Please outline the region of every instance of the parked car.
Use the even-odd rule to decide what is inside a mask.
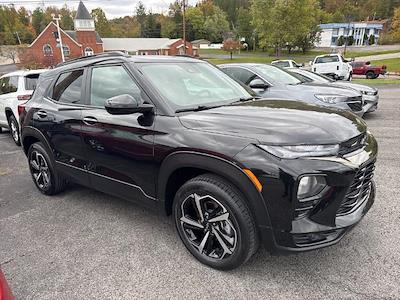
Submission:
[[[3,273],[2,272],[0,268],[0,300],[13,300],[14,298],[10,288]]]
[[[283,68],[300,68],[304,66],[303,64],[299,64],[297,63],[293,60],[274,60],[276,61],[272,61],[271,64],[272,65]]]
[[[20,145],[20,127],[18,119],[18,113],[17,109],[18,105],[26,102],[31,96],[36,86],[37,81],[40,74],[47,70],[33,70],[31,71],[17,71],[0,76],[0,133],[4,127],[5,128],[10,129],[11,134],[14,141],[17,145]]]
[[[334,86],[328,86],[324,84],[314,83],[304,83],[292,74],[285,70],[274,66],[262,64],[249,64],[230,64],[218,65],[221,69],[232,77],[240,81],[254,90],[261,97],[277,99],[285,98],[305,102],[314,105],[324,106],[332,108],[347,110],[352,112],[360,116],[364,115],[362,96],[359,92],[349,88]]]
[[[338,80],[346,80],[350,81],[352,78],[353,71],[349,61],[345,59],[342,55],[338,54],[330,54],[326,55],[322,55],[316,56],[312,62],[310,62],[311,68],[312,71],[321,74],[323,74]]]
[[[377,142],[367,130],[366,123],[352,113],[314,106],[294,101],[275,101],[256,98],[253,92],[205,61],[181,57],[143,56],[129,56],[113,52],[68,62],[42,75],[32,99],[20,108],[22,125],[22,142],[34,183],[43,194],[53,195],[65,189],[69,181],[88,186],[115,196],[134,201],[172,216],[179,235],[185,246],[200,262],[217,269],[232,269],[248,261],[262,243],[272,252],[311,250],[335,244],[364,217],[374,201],[375,189],[372,177],[377,153]]]
[[[385,75],[387,72],[387,67],[386,65],[378,66],[372,66],[370,62],[359,61],[355,61],[351,63],[353,70],[353,74],[360,75],[365,75],[367,79],[374,79],[379,77],[379,75]]]
[[[303,69],[293,68],[287,70],[294,74],[299,77],[298,78],[304,82],[312,82],[330,85],[351,88],[358,91],[362,94],[364,104],[363,109],[364,113],[373,112],[378,108],[378,103],[379,99],[378,90],[372,87],[364,85],[346,81],[337,81],[331,78],[324,75],[319,74]]]

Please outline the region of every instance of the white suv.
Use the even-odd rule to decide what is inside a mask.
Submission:
[[[332,78],[342,80],[346,80],[350,81],[352,78],[352,68],[350,64],[342,55],[338,54],[330,54],[324,55],[316,56],[314,60],[311,63],[311,70],[314,72],[332,77]]]
[[[6,74],[0,77],[0,133],[2,132],[2,128],[6,128],[10,129],[12,137],[17,145],[21,145],[20,138],[20,127],[18,115],[18,105],[23,104],[28,100],[29,100],[36,86],[40,74],[47,70],[43,69],[42,70],[22,71],[18,71]]]

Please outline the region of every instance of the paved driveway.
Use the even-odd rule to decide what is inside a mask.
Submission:
[[[229,272],[220,272],[208,268],[195,261],[184,248],[176,234],[170,219],[159,217],[137,206],[88,189],[76,186],[56,197],[45,197],[36,190],[29,175],[24,155],[12,142],[7,133],[0,134],[0,263],[18,299],[111,299],[160,298],[197,299],[201,298],[262,299],[400,299],[400,201],[399,197],[400,159],[400,88],[380,90],[382,100],[379,110],[367,117],[367,122],[379,141],[380,151],[376,172],[377,192],[376,203],[363,221],[338,244],[332,247],[302,254],[276,257],[261,250],[245,267]]]

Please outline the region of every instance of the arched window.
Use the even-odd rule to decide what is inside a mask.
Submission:
[[[64,45],[63,48],[64,55],[65,57],[69,57],[70,55],[70,49],[68,45]]]
[[[84,51],[84,55],[87,56],[95,55],[94,54],[94,52],[92,48],[88,47],[86,47]]]
[[[51,46],[52,45],[46,44],[43,47],[43,52],[45,56],[52,56],[53,54],[53,50]]]

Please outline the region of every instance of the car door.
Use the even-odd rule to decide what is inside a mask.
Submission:
[[[6,109],[10,107],[12,102],[15,97],[16,100],[17,95],[18,85],[18,81],[19,77],[17,76],[11,76],[9,77],[3,77],[0,82],[0,126],[8,126],[8,123],[6,115]]]
[[[79,183],[89,186],[89,177],[85,169],[85,157],[81,139],[82,121],[82,110],[85,109],[84,103],[85,91],[83,83],[86,73],[86,69],[77,69],[61,73],[53,84],[48,93],[33,114],[33,119],[34,125],[46,138],[49,143],[59,170]]]
[[[82,135],[87,158],[87,167],[92,185],[95,189],[121,197],[131,201],[137,201],[150,206],[155,206],[155,191],[154,142],[154,115],[145,115],[141,113],[136,113],[125,115],[112,115],[106,111],[104,106],[107,99],[115,96],[127,94],[139,100],[143,103],[150,103],[150,99],[139,86],[129,70],[122,64],[92,66],[89,75],[87,110],[83,110],[83,126]]]

